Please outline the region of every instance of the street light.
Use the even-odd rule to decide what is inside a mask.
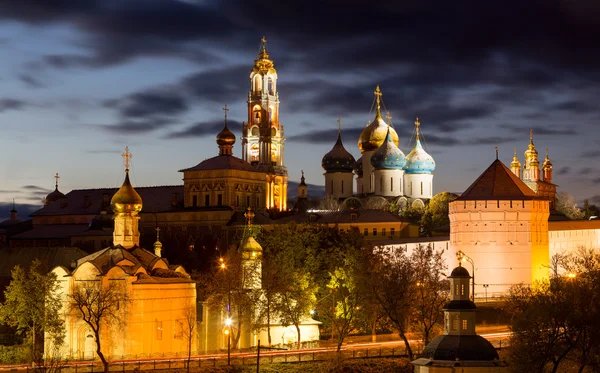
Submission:
[[[226,326],[225,333],[227,336],[228,341],[227,344],[227,365],[230,366],[231,344],[231,327],[232,323],[231,314],[231,309],[230,305],[231,303],[230,294],[231,296],[229,277],[226,273],[226,265],[223,258],[219,258],[220,267],[223,271],[223,275],[227,277],[226,281],[228,286],[227,314],[227,317],[225,321]]]
[[[472,268],[472,297],[473,303],[475,300],[475,276],[474,263],[472,259],[470,257],[460,250],[456,253],[456,254],[459,261],[468,262],[471,264]]]
[[[483,284],[483,286],[485,290],[485,301],[487,304],[487,289],[489,286],[489,284]]]

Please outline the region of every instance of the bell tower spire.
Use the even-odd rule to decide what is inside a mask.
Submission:
[[[243,125],[242,148],[242,159],[267,173],[266,208],[282,211],[287,210],[287,170],[284,164],[284,126],[279,120],[279,97],[277,89],[277,83],[278,75],[267,49],[267,39],[262,37],[258,54],[250,74],[250,89],[247,100],[248,108],[248,121]]]

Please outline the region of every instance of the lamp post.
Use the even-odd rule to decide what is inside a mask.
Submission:
[[[471,264],[472,268],[472,297],[473,303],[475,300],[475,274],[474,263],[472,259],[470,257],[460,250],[456,253],[456,254],[459,260],[459,261],[468,262]]]
[[[483,285],[485,292],[485,301],[487,304],[487,289],[489,286],[489,284],[483,284]]]
[[[227,276],[225,271],[226,269],[226,265],[223,258],[219,258],[220,267],[223,271],[224,277],[227,277],[226,280],[228,287],[227,310],[227,317],[225,321],[226,327],[225,332],[227,336],[227,365],[230,366],[231,350],[231,328],[232,322],[231,318],[230,297],[231,293],[230,288],[229,276]]]

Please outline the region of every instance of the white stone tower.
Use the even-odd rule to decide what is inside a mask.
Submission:
[[[287,189],[288,177],[287,170],[284,164],[284,126],[279,120],[279,96],[277,90],[277,74],[274,64],[267,51],[266,40],[263,36],[258,56],[250,75],[250,89],[247,102],[248,106],[248,122],[243,124],[242,135],[242,159],[254,165],[267,174],[266,197],[266,209],[287,210]]]

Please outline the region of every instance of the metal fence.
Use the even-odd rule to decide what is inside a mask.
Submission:
[[[260,351],[260,365],[280,363],[294,363],[328,361],[336,359],[357,359],[387,357],[407,357],[406,351],[403,345],[391,347],[356,348],[351,345],[347,345],[339,353],[330,349],[281,351],[273,352]],[[188,362],[187,357],[176,358],[164,358],[111,361],[108,369],[112,372],[126,372],[146,370],[163,370],[186,369]],[[72,362],[64,364],[59,370],[63,373],[98,373],[103,371],[103,364],[97,360],[88,362]],[[216,356],[193,356],[189,362],[190,368],[199,367],[227,366],[227,353]],[[257,353],[232,353],[230,360],[231,365],[257,365]],[[504,339],[491,342],[498,350],[508,346],[508,339]],[[29,372],[33,369],[29,366],[12,366],[11,371],[20,370]],[[422,351],[422,345],[415,345],[412,352],[418,356]]]

